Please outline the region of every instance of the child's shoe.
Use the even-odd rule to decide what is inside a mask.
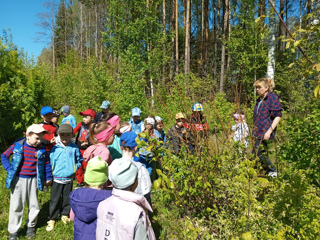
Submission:
[[[35,229],[34,227],[28,227],[27,229],[26,236],[29,240],[30,239],[34,237],[35,237],[36,234]]]
[[[61,218],[62,222],[65,224],[69,223],[71,221],[69,217],[65,215],[62,215]]]
[[[16,240],[18,237],[18,232],[14,232],[16,233],[10,233],[9,236],[9,240]]]
[[[48,224],[46,228],[46,231],[52,231],[54,229],[55,225],[55,220],[50,220],[46,223]]]

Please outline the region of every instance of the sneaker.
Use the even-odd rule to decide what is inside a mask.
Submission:
[[[268,177],[269,176],[273,178],[278,177],[278,173],[276,172],[271,171],[268,173]]]
[[[69,223],[71,221],[69,217],[65,215],[62,215],[61,218],[62,222],[65,224]]]
[[[54,229],[55,225],[55,220],[50,220],[46,223],[48,224],[46,228],[46,231],[52,231]]]
[[[28,227],[27,229],[26,236],[29,240],[30,239],[34,237],[35,237],[36,234],[35,229],[34,227]]]
[[[84,184],[82,183],[78,183],[75,188],[76,189],[83,188],[84,186]]]
[[[15,233],[10,233],[9,236],[9,240],[16,240],[18,237],[18,233],[17,232]]]

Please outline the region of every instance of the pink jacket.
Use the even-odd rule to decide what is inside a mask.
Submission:
[[[135,228],[138,222],[139,218],[143,217],[142,218],[143,224],[145,226],[148,237],[148,240],[156,240],[155,235],[150,222],[147,211],[151,211],[152,213],[152,208],[144,197],[132,192],[113,188],[112,192],[112,196],[105,200],[100,203],[97,210],[97,222],[96,239],[121,240],[130,240],[134,239],[135,233]]]
[[[100,156],[102,160],[103,160],[108,163],[109,166],[111,164],[113,160],[111,156],[110,152],[107,146],[108,145],[106,145],[99,143],[98,144],[92,145],[86,149],[83,155],[83,160],[87,162],[91,159],[96,156]],[[111,187],[113,186],[111,182],[111,181],[108,180],[104,185],[105,189],[107,187]]]

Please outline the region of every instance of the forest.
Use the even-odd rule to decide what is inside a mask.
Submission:
[[[45,105],[58,110],[65,105],[70,106],[72,114],[80,121],[79,112],[89,108],[98,111],[102,101],[107,100],[111,102],[111,109],[120,116],[121,120],[128,121],[133,107],[142,108],[142,118],[150,114],[161,116],[164,120],[166,131],[174,124],[174,116],[178,111],[190,115],[192,105],[197,102],[203,104],[204,114],[209,124],[210,136],[201,153],[189,156],[184,150],[176,156],[158,143],[150,144],[150,150],[156,155],[157,177],[152,190],[153,213],[151,219],[157,239],[320,239],[320,159],[319,155],[320,131],[320,6],[320,0],[110,0],[49,0],[43,4],[48,11],[39,14],[37,39],[48,43],[37,60],[16,46],[9,31],[4,28],[0,43],[0,151],[4,151],[18,138],[22,136],[28,126],[41,121],[40,110]],[[250,131],[253,125],[253,110],[258,96],[253,83],[263,77],[273,79],[275,84],[274,92],[278,95],[283,106],[282,117],[278,127],[276,139],[269,144],[269,154],[279,173],[277,178],[267,177],[252,152],[254,137],[250,134],[248,148],[229,139],[233,123],[232,115],[237,109],[244,111]],[[2,200],[0,217],[7,218],[8,203]],[[1,185],[1,195],[9,200],[10,193]],[[44,231],[39,233],[39,239],[53,239]],[[0,233],[7,234],[5,221],[0,226]],[[74,234],[62,232],[63,239],[70,239]],[[1,184],[5,178],[5,171],[1,168],[0,175]],[[41,195],[44,206],[47,198]]]

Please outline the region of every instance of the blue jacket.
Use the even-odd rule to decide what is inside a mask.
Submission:
[[[141,132],[142,132],[142,127],[144,126],[144,122],[140,120],[136,123],[136,121],[135,123],[132,119],[128,122],[132,127],[132,132],[135,132],[137,134]]]
[[[5,184],[7,189],[11,188],[12,181],[15,175],[23,157],[23,145],[26,139],[25,137],[17,140],[14,144],[13,154],[10,164],[8,159],[3,157],[1,157],[2,162],[3,166],[7,171],[7,175]],[[43,187],[46,180],[51,180],[52,178],[51,172],[51,168],[50,164],[45,165],[45,147],[44,145],[40,145],[38,149],[37,164],[37,182],[38,188],[41,192],[43,189]]]
[[[69,124],[73,127],[71,128],[75,128],[77,126],[76,119],[73,115],[72,116],[71,114],[67,116],[62,119],[62,121],[61,125],[64,124]]]
[[[112,195],[112,190],[100,190],[88,188],[81,188],[77,189],[70,193],[70,202],[72,210],[75,214],[74,221],[74,240],[96,240],[97,211],[98,206],[100,202],[106,199]]]
[[[51,149],[50,156],[50,162],[52,167],[52,171],[53,179],[62,180],[69,180],[81,165],[83,159],[79,149],[74,143],[70,142],[68,146],[64,147],[58,143]]]

